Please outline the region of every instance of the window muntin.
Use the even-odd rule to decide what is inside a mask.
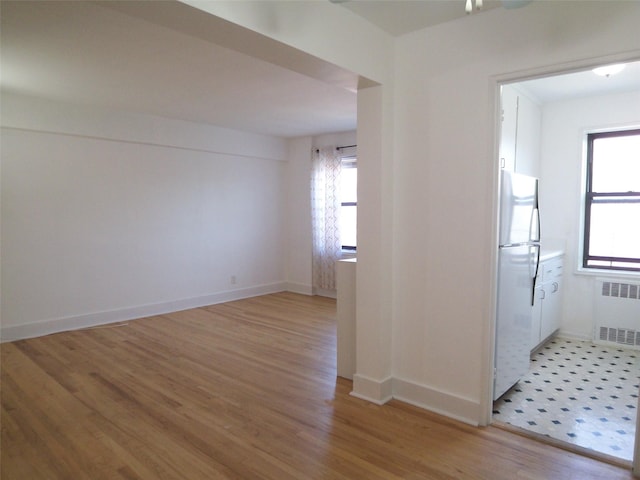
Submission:
[[[585,222],[583,256],[583,268],[640,271],[640,130],[621,131],[589,134],[587,138],[587,182],[585,200]]]

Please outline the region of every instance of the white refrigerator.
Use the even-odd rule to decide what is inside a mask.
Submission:
[[[499,398],[525,375],[529,369],[533,298],[540,253],[540,222],[538,204],[538,179],[503,170],[500,179],[499,246],[498,267],[498,288],[494,372],[494,400]]]

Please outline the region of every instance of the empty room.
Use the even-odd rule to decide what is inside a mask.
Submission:
[[[1,31],[0,307],[2,368],[0,476],[4,479],[417,478],[592,478],[631,479],[639,462],[581,450],[494,423],[494,377],[499,309],[501,148],[505,85],[640,60],[640,3],[633,1],[336,1],[0,1]],[[581,176],[567,191],[553,187],[564,171],[580,172],[582,150],[560,163],[544,158],[539,175],[541,199],[561,198],[567,209],[579,210]],[[568,305],[579,292],[563,296],[565,314],[555,333],[589,335],[593,323],[587,306]],[[577,233],[563,237],[564,282],[586,283]],[[640,109],[627,108],[623,124],[586,125],[580,134],[640,127]],[[561,107],[540,105],[545,127],[558,137]],[[561,232],[564,209],[547,216]],[[638,270],[624,271],[626,283],[638,282]],[[638,100],[638,91],[625,93],[626,104]]]

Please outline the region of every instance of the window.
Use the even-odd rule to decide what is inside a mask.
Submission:
[[[640,129],[587,134],[587,180],[586,184],[583,259],[583,267],[597,269],[640,271]]]
[[[342,157],[340,185],[341,204],[340,219],[340,232],[342,245],[342,249],[348,251],[356,251],[357,241],[356,237],[357,225],[357,168],[356,157]]]

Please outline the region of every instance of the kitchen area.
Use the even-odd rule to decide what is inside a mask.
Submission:
[[[628,84],[622,76],[598,77],[591,70],[503,85],[501,91],[502,122],[500,138],[501,183],[501,211],[493,421],[552,442],[567,444],[576,449],[627,461],[633,457],[639,377],[640,321],[640,272],[582,269],[582,243],[585,173],[585,136],[590,131],[635,128],[640,124],[640,111],[637,107],[640,93],[640,65],[628,64],[625,68]]]

